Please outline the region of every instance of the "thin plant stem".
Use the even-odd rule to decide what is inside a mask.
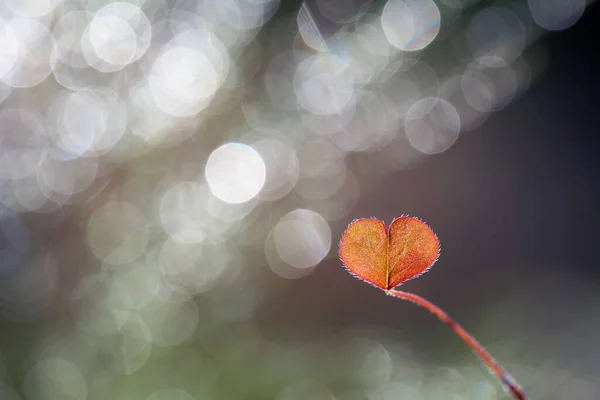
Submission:
[[[438,317],[443,322],[451,328],[466,344],[472,348],[490,370],[492,374],[498,378],[508,392],[517,400],[528,400],[522,388],[518,382],[509,374],[504,369],[487,351],[478,341],[456,322],[445,312],[435,305],[427,300],[417,295],[402,291],[392,289],[386,291],[386,294],[407,300],[425,308]]]

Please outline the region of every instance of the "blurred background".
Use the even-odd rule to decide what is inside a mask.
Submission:
[[[402,213],[420,217],[434,229],[443,245],[440,259],[429,273],[401,287],[436,302],[477,338],[521,382],[531,399],[600,400],[600,279],[597,229],[600,215],[599,60],[600,9],[589,0],[480,1],[476,0],[285,0],[1,0],[0,9],[0,400],[138,399],[142,400],[265,399],[290,400],[502,399],[509,398],[466,345],[429,313],[350,277],[336,256],[340,235],[353,219],[373,216],[389,223]]]

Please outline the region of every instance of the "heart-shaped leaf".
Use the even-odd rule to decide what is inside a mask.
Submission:
[[[351,272],[360,278],[384,290],[390,290],[398,285],[427,271],[437,260],[439,253],[439,242],[434,232],[423,222],[416,218],[403,216],[392,221],[388,230],[383,222],[373,218],[359,219],[352,222],[343,234],[339,248],[340,258]]]

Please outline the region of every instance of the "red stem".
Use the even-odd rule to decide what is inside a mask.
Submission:
[[[434,304],[423,298],[417,295],[402,291],[392,289],[385,292],[390,295],[410,301],[425,308],[438,317],[443,322],[451,328],[469,346],[473,349],[491,371],[500,381],[509,393],[517,400],[527,400],[527,398],[518,382],[502,368],[500,364],[490,355],[480,343],[463,328],[458,324],[446,313]]]

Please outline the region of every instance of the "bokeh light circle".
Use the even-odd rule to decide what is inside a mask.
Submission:
[[[527,2],[532,16],[536,24],[545,29],[552,31],[558,31],[566,29],[574,25],[583,14],[586,4],[586,0],[528,0]]]
[[[452,104],[445,100],[439,98],[429,97],[416,102],[409,110],[405,119],[405,126],[406,134],[411,145],[416,149],[426,154],[434,154],[443,152],[450,148],[457,139],[460,131],[460,118],[458,113]]]
[[[260,154],[250,146],[244,144],[232,142],[221,146],[212,152],[207,162],[205,170],[205,176],[211,191],[214,196],[225,202],[235,204],[246,202],[257,196],[264,184],[266,179],[266,166]]]
[[[326,220],[319,214],[313,211],[304,209],[299,209],[291,212],[282,217],[273,230],[273,238],[278,255],[286,263],[296,268],[309,268],[314,266],[323,260],[330,250],[331,244],[331,230]]]
[[[420,50],[428,46],[435,38],[439,33],[441,22],[441,17],[440,12],[436,4],[431,0],[388,0],[384,7],[381,17],[381,24],[384,32],[390,44],[399,49],[405,51],[415,51]]]
[[[38,85],[50,75],[52,68],[51,55],[55,45],[54,38],[45,25],[35,19],[19,18],[5,21],[0,18],[0,81],[17,88],[29,88]]]
[[[148,221],[138,208],[125,202],[111,202],[104,205],[94,211],[88,222],[87,231],[87,241],[94,255],[98,258],[114,265],[121,265],[133,262],[145,252],[148,239]]]
[[[24,380],[24,389],[27,399],[48,399],[52,400],[65,399],[70,399],[85,400],[87,397],[87,384],[85,378],[79,368],[71,362],[61,359],[52,358],[43,360],[39,362],[29,370]]]
[[[294,90],[299,104],[309,112],[319,115],[330,115],[342,112],[352,107],[355,101],[354,81],[347,64],[344,60],[334,54],[317,54],[301,62],[298,66],[293,79]]]
[[[25,18],[39,18],[48,15],[64,0],[5,0],[5,3],[8,9],[16,15]]]

